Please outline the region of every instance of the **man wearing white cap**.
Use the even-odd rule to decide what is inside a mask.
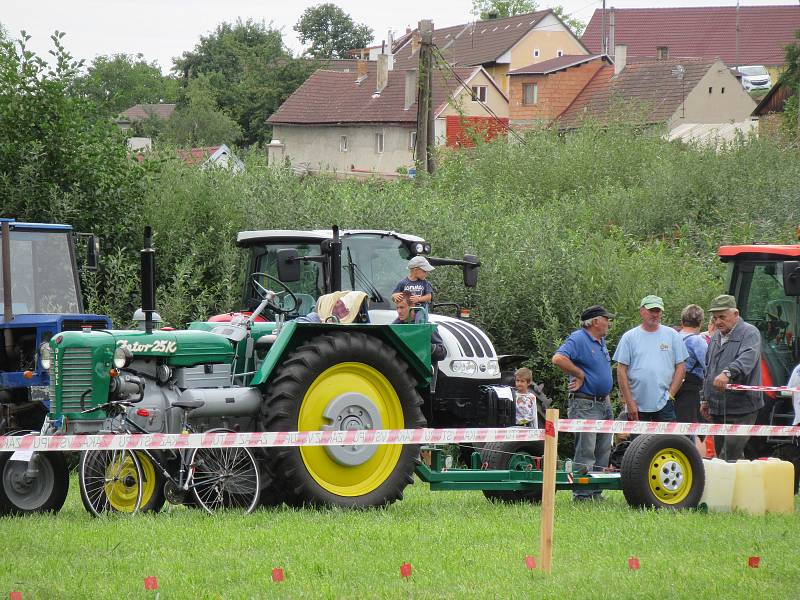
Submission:
[[[660,323],[664,307],[662,298],[654,295],[649,295],[642,299],[639,310],[642,324],[626,332],[620,340],[613,357],[617,364],[617,375],[619,388],[627,409],[629,420],[666,421],[676,421],[674,398],[683,381],[688,353],[680,335],[675,330]]]
[[[431,284],[427,279],[428,275],[434,268],[424,256],[414,256],[409,261],[408,265],[409,275],[398,282],[393,290],[392,297],[393,301],[397,302],[400,296],[404,293],[410,294],[410,302],[415,306],[422,306],[427,310],[429,304],[432,300],[433,288]]]

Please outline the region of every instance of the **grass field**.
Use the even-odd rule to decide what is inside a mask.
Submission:
[[[161,514],[93,519],[82,508],[74,475],[67,503],[58,515],[0,519],[0,599],[17,590],[24,598],[268,598],[710,598],[800,598],[800,514],[753,517],[744,515],[629,510],[620,492],[610,492],[605,503],[573,505],[567,492],[557,493],[553,571],[551,576],[525,568],[525,555],[538,555],[540,508],[534,505],[492,505],[478,492],[432,492],[420,481],[407,489],[406,499],[384,510],[364,511],[267,509],[250,516],[231,514],[210,517],[185,507],[166,507]],[[273,567],[283,567],[286,580],[276,584],[270,579]],[[159,591],[144,590],[144,577],[157,576]],[[412,564],[412,577],[401,579],[399,566],[406,561]],[[628,569],[628,556],[637,556],[642,567],[635,572]],[[760,556],[760,568],[747,567],[749,555]]]

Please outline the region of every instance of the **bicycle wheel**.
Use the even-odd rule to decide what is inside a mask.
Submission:
[[[246,448],[196,448],[191,455],[190,469],[193,473],[192,490],[198,505],[211,514],[221,509],[240,509],[250,514],[257,506],[260,493],[260,478],[258,465],[251,451]]]
[[[82,452],[79,464],[79,480],[81,497],[84,507],[94,516],[100,516],[106,513],[116,512],[132,514],[138,511],[141,506],[143,490],[143,476],[140,461],[134,452],[127,450],[94,450]]]

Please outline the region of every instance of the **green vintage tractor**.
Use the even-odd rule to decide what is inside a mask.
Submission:
[[[140,330],[63,332],[50,341],[51,356],[45,357],[51,374],[51,421],[57,430],[71,434],[118,430],[108,414],[108,402],[121,403],[139,432],[180,433],[181,410],[187,410],[193,430],[262,431],[392,429],[424,427],[422,406],[430,394],[432,325],[375,325],[365,321],[366,310],[351,305],[351,317],[315,323],[282,320],[279,315],[291,311],[296,299],[286,284],[300,277],[296,250],[281,252],[278,278],[260,273],[252,275],[262,300],[252,314],[235,316],[229,323],[194,322],[187,330],[155,329],[153,252],[147,232],[142,253],[143,326]],[[261,501],[266,504],[323,505],[350,507],[382,506],[401,498],[419,460],[419,447],[410,445],[257,448],[254,453],[261,469]],[[100,490],[108,510],[127,511],[140,507],[156,511],[162,503],[163,476],[146,454],[108,460],[106,483]],[[258,315],[266,309],[279,316],[275,322],[258,321]],[[173,489],[166,489],[167,499],[187,499]],[[141,486],[144,498],[129,492]],[[180,467],[175,461],[167,470]]]

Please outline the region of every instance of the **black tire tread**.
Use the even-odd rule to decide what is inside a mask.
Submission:
[[[423,400],[416,388],[416,382],[395,350],[376,337],[362,332],[336,332],[317,336],[297,348],[278,369],[262,405],[262,428],[266,431],[289,431],[297,429],[297,411],[308,387],[325,369],[342,362],[358,362],[370,365],[382,373],[394,387],[403,405],[405,428],[425,427],[426,422],[421,410]],[[366,508],[384,506],[402,498],[404,488],[413,481],[414,468],[419,462],[419,445],[404,445],[396,468],[380,486],[367,494],[355,497],[342,497],[329,492],[317,484],[307,471],[298,448],[266,448],[267,466],[274,479],[272,489],[264,494],[266,504],[276,504],[279,497],[290,506],[337,506],[351,508]]]
[[[49,496],[41,505],[33,509],[22,509],[14,504],[7,495],[1,484],[0,486],[0,516],[7,515],[20,515],[51,512],[57,512],[62,508],[67,496],[69,485],[69,469],[64,454],[60,452],[43,452],[38,455],[39,460],[48,460],[55,476]],[[13,454],[9,452],[2,452],[0,456],[0,480],[7,462]]]

